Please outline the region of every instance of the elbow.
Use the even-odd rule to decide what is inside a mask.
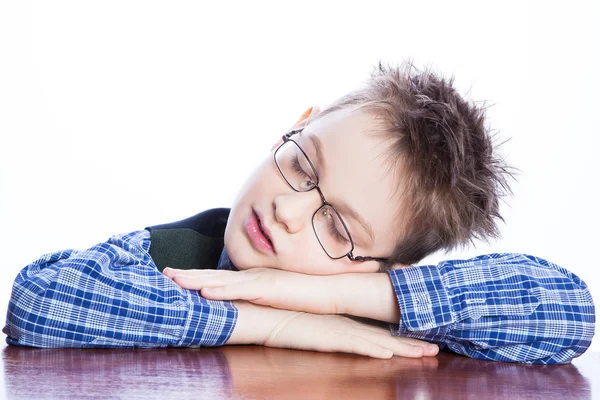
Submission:
[[[7,344],[12,345],[35,347],[51,347],[49,338],[44,332],[49,323],[48,314],[53,310],[52,299],[55,294],[51,289],[53,283],[57,281],[58,271],[48,268],[40,268],[38,261],[24,268],[17,276],[14,281],[8,305],[5,325],[1,331],[7,335],[6,340]]]
[[[533,343],[534,347],[545,356],[540,357],[539,353],[534,357],[525,361],[526,363],[543,364],[562,364],[571,362],[571,360],[582,355],[590,347],[595,331],[595,308],[591,296],[587,290],[586,291],[589,296],[587,300],[578,302],[574,305],[563,305],[562,307],[553,309],[551,308],[545,312],[550,316],[543,325],[547,325],[544,331],[550,334]]]
[[[43,326],[45,319],[41,312],[43,309],[42,305],[44,301],[43,290],[29,291],[25,291],[23,287],[18,284],[18,277],[10,296],[6,317],[6,323],[1,332],[7,335],[6,340],[7,344],[12,345],[36,347],[45,347],[36,343],[36,339],[41,335],[39,331]],[[26,282],[21,282],[21,284],[26,284]]]
[[[585,304],[577,308],[581,312],[567,313],[567,319],[570,323],[572,329],[567,333],[567,337],[572,337],[573,339],[567,343],[566,348],[574,353],[571,359],[582,355],[590,346],[595,333],[595,324],[596,320],[595,315],[595,308],[590,294],[588,290],[589,299]]]
[[[569,273],[566,281],[570,283],[565,289],[544,290],[539,287],[534,293],[542,302],[535,312],[535,321],[538,327],[535,331],[540,334],[533,345],[547,355],[543,357],[536,357],[525,362],[532,363],[557,364],[568,363],[574,358],[581,356],[590,346],[595,332],[595,306],[589,289],[583,280]]]

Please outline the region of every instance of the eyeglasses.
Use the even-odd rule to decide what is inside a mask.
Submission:
[[[333,205],[327,202],[319,186],[319,178],[315,168],[306,153],[297,142],[290,138],[294,135],[299,134],[304,129],[297,129],[283,135],[283,143],[275,150],[274,159],[276,165],[283,178],[292,189],[297,192],[308,192],[314,189],[318,191],[323,204],[314,213],[312,219],[313,230],[321,246],[328,256],[333,259],[340,259],[347,256],[350,260],[359,262],[368,261],[388,262],[386,258],[353,256],[354,244],[347,227],[340,214]]]

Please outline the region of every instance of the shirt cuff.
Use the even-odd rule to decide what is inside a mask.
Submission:
[[[238,315],[238,311],[231,301],[220,301],[208,300],[202,297],[195,291],[187,291],[189,299],[188,303],[190,306],[182,340],[178,344],[179,347],[208,347],[225,345],[229,339],[235,327]]]
[[[415,266],[388,271],[397,297],[400,310],[399,332],[414,331],[425,331],[436,330],[436,334],[443,334],[450,329],[450,325],[454,320],[448,295],[437,266]]]

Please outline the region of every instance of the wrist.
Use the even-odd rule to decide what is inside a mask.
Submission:
[[[339,313],[343,313],[377,320],[392,323],[398,323],[400,316],[400,311],[395,291],[391,281],[387,273],[351,273],[332,276],[338,278],[335,283],[330,282],[336,286],[335,295],[336,307]]]
[[[254,344],[258,345],[262,344],[266,341],[270,334],[280,322],[294,312],[253,304],[249,302],[241,300],[237,300],[233,302],[238,310],[238,316],[235,327],[226,345],[247,344]]]
[[[330,304],[332,304],[336,314],[350,314],[350,310],[354,308],[353,305],[355,297],[359,295],[356,286],[356,281],[352,279],[348,279],[348,274],[340,274],[336,275],[321,276],[324,287],[328,289],[323,292],[327,293]]]

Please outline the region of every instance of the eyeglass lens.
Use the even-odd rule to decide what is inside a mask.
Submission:
[[[305,192],[314,189],[318,182],[318,177],[311,165],[310,161],[297,144],[294,141],[290,140],[281,145],[275,153],[275,161],[280,171],[284,178],[293,189],[300,192]],[[314,213],[312,221],[315,233],[321,245],[328,255],[333,258],[339,258],[344,256],[352,250],[352,243],[348,232],[344,225],[338,212],[331,205],[325,204]]]

